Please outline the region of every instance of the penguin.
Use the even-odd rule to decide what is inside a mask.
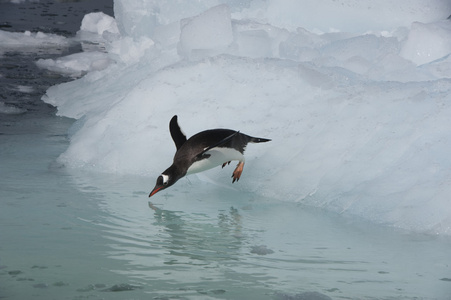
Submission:
[[[168,168],[157,178],[155,186],[148,196],[150,197],[158,192],[171,186],[176,183],[179,179],[187,175],[200,172],[222,165],[222,169],[233,160],[237,160],[238,164],[232,174],[232,183],[239,180],[243,171],[245,159],[243,154],[248,143],[259,143],[271,141],[270,139],[253,137],[230,129],[211,129],[200,132],[187,139],[185,135],[180,128],[177,119],[177,114],[170,120],[169,127],[170,133],[177,150],[174,156],[172,165]]]

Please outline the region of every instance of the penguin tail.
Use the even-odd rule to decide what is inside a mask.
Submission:
[[[251,136],[250,142],[253,143],[259,143],[271,141],[271,139],[262,138],[252,137]]]

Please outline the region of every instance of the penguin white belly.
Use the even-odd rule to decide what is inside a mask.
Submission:
[[[194,163],[189,167],[187,171],[187,175],[204,171],[215,167],[221,165],[226,162],[232,161],[233,160],[244,161],[244,157],[242,153],[232,148],[214,148],[204,153],[211,155],[207,159],[203,159]]]

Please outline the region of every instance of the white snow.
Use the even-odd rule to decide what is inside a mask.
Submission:
[[[105,32],[109,32],[115,34],[119,33],[118,27],[114,18],[101,12],[97,12],[95,13],[90,13],[84,16],[81,24],[80,31],[90,32],[95,33],[101,35]]]
[[[105,47],[107,43],[116,40],[120,37],[119,35],[119,31],[116,20],[112,17],[108,15],[101,12],[96,12],[87,14],[83,17],[80,29],[76,35],[76,39],[80,41],[85,52],[96,51]]]
[[[108,67],[113,61],[106,53],[95,51],[85,52],[72,54],[67,56],[56,59],[39,59],[36,63],[38,67],[42,68],[70,77],[78,77],[88,72],[99,71],[104,69]]]
[[[36,63],[38,67],[70,77],[80,77],[88,72],[99,71],[107,68],[110,64],[114,63],[114,59],[110,58],[112,53],[108,54],[101,51],[106,47],[105,45],[108,41],[113,42],[119,39],[119,33],[115,19],[101,12],[91,13],[84,16],[79,30],[75,39],[81,41],[84,52],[72,54],[67,56],[56,59],[39,59]],[[118,49],[117,45],[114,49]]]
[[[222,53],[233,41],[233,36],[230,10],[227,5],[220,5],[214,7],[199,15],[194,17],[183,19],[180,22],[181,30],[179,48],[179,52],[182,56],[191,57],[195,51],[199,51],[203,52],[210,51],[214,52],[209,55],[213,54]]]
[[[428,63],[441,58],[451,53],[451,20],[444,20],[444,21],[427,24],[416,22],[413,23],[406,42],[401,50],[401,56],[412,61],[418,65]]]
[[[320,32],[341,31],[362,33],[366,31],[381,30],[393,30],[400,26],[410,26],[412,21],[429,22],[447,18],[450,14],[449,8],[450,4],[448,0],[436,0],[432,1],[414,0],[385,0],[381,1],[363,0],[356,1],[350,0],[311,0],[307,1],[287,0],[271,0],[267,1],[261,1],[268,6],[261,19],[266,21],[276,26],[288,28],[294,30],[298,27],[305,27],[310,30],[315,30]]]
[[[55,47],[64,48],[70,46],[71,41],[64,37],[54,34],[48,34],[41,32],[34,32],[26,31],[22,33],[18,32],[11,32],[0,30],[0,56],[3,52],[12,50],[16,51],[29,52],[36,51],[36,49],[41,49],[46,48],[54,50]]]
[[[451,13],[450,1],[377,1],[270,1],[253,0],[243,1],[134,1],[116,0],[115,6],[116,23],[99,14],[83,27],[103,38],[107,55],[102,57],[101,67],[90,67],[84,58],[75,56],[47,63],[63,74],[69,60],[87,74],[80,79],[50,88],[43,100],[58,107],[58,114],[78,119],[71,130],[71,145],[58,160],[68,167],[112,173],[149,176],[149,191],[160,173],[171,164],[175,149],[168,130],[168,122],[173,115],[179,115],[179,123],[188,137],[207,128],[231,128],[254,136],[272,138],[270,143],[250,145],[246,151],[246,165],[239,183],[233,188],[285,201],[293,201],[409,230],[438,234],[451,234],[451,94],[451,21],[446,19]],[[202,172],[201,180],[220,185],[230,180],[233,167]],[[177,182],[182,190],[191,188],[185,180]]]

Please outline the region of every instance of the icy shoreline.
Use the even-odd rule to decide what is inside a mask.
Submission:
[[[289,1],[282,2],[276,10],[273,3],[262,5],[252,1],[248,7],[231,4],[217,6],[215,1],[191,6],[178,14],[171,5],[152,3],[142,7],[137,3],[130,5],[123,1],[115,1],[116,23],[107,16],[89,15],[78,37],[87,32],[104,42],[108,56],[86,70],[87,74],[78,80],[49,88],[43,100],[58,107],[58,115],[79,119],[73,127],[70,147],[58,160],[66,166],[111,173],[143,175],[153,179],[171,162],[174,149],[167,128],[170,116],[179,114],[181,126],[188,136],[206,128],[225,127],[272,138],[274,142],[264,147],[249,147],[243,180],[233,188],[287,201],[294,201],[334,211],[358,216],[375,222],[414,231],[449,235],[451,231],[451,161],[447,153],[450,148],[451,84],[451,24],[450,20],[432,19],[427,23],[417,22],[426,12],[404,16],[404,27],[376,28],[370,19],[358,31],[320,33],[308,30],[296,23],[282,24],[276,21],[288,13],[287,7],[302,9]],[[229,179],[219,169],[206,173],[209,181],[221,185]],[[438,1],[430,5],[444,8],[444,2]],[[60,65],[48,61],[48,67]],[[392,14],[399,13],[394,6]]]

